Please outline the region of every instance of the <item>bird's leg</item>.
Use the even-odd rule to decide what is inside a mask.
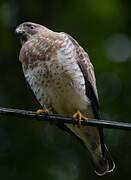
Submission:
[[[77,112],[73,114],[73,118],[77,120],[78,124],[78,126],[79,128],[81,124],[81,120],[88,120],[88,118],[83,115],[82,114],[78,109]]]
[[[35,112],[38,114],[49,114],[49,110],[45,108],[41,109],[39,109]]]

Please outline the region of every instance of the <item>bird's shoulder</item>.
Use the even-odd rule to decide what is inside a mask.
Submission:
[[[62,32],[62,33],[65,37],[71,41],[75,48],[75,58],[80,67],[82,72],[85,77],[89,82],[90,83],[97,98],[98,98],[98,95],[96,85],[96,81],[94,69],[92,62],[91,62],[87,52],[83,49],[83,48],[73,37],[68,34],[64,32]]]

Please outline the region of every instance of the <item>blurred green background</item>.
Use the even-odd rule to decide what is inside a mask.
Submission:
[[[19,60],[19,55],[20,45],[14,34],[15,27],[25,21],[30,21],[42,24],[55,31],[64,31],[74,37],[84,48],[88,53],[94,65],[97,78],[97,83],[99,94],[101,109],[104,118],[112,120],[130,122],[131,118],[131,79],[130,81],[131,66],[131,1],[127,0],[98,0],[57,0],[53,1],[45,0],[39,0],[35,1],[29,0],[24,0],[20,1],[16,0],[0,0],[0,33],[1,37],[0,50],[0,106],[25,109],[30,110],[35,110],[40,107],[33,99],[25,81]],[[94,180],[100,179],[93,173],[93,169],[86,151],[76,139],[50,124],[43,122],[36,122],[24,119],[7,117],[0,116],[0,180],[44,180]],[[105,135],[106,143],[110,150],[116,164],[116,168],[114,172],[101,178],[105,180],[126,179],[131,179],[131,132],[127,132],[118,130],[111,130],[105,129]]]

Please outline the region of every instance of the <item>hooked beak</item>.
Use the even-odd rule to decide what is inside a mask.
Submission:
[[[18,39],[20,39],[21,43],[28,41],[27,40],[27,35],[23,29],[19,27],[17,27],[15,31],[15,33]]]

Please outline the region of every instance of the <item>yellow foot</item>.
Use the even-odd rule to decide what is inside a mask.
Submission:
[[[39,109],[35,112],[38,114],[49,114],[49,110],[47,109]]]
[[[79,110],[73,115],[73,119],[74,117],[78,123],[78,127],[80,127],[81,123],[81,120],[88,120],[88,118],[82,115],[82,114]]]

